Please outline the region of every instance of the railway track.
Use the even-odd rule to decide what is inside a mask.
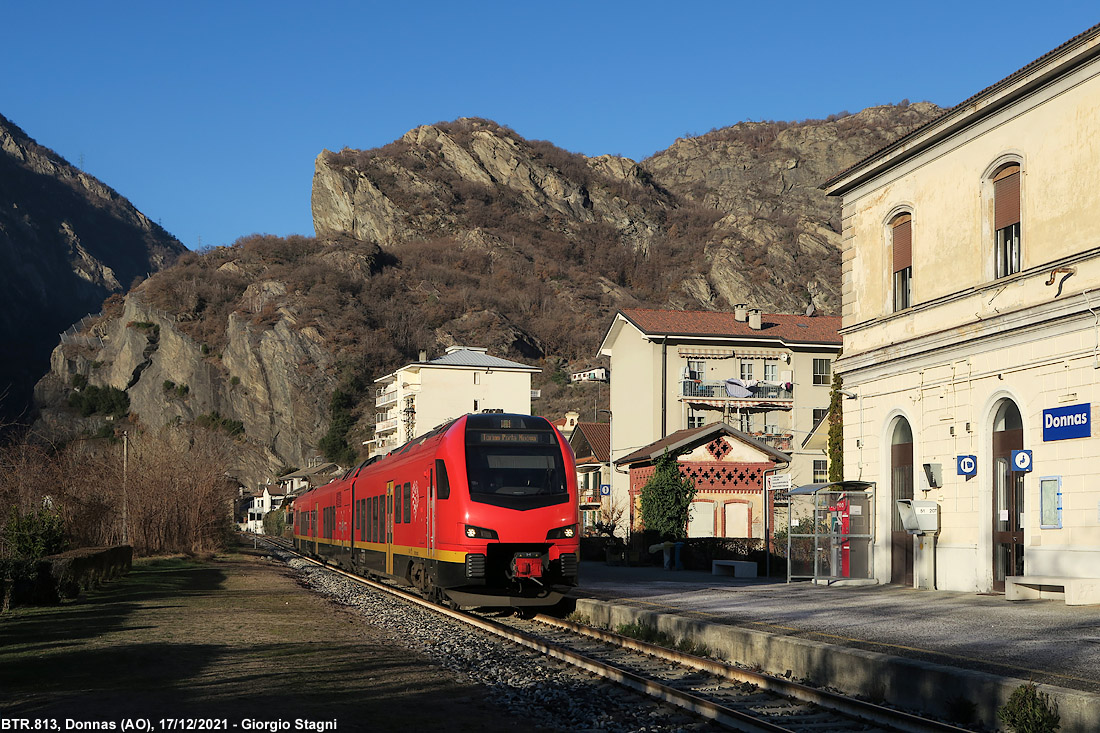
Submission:
[[[961,732],[966,729],[754,671],[687,654],[623,636],[542,615],[532,619],[464,612],[442,607],[400,588],[325,565],[296,552],[290,543],[272,538],[257,538],[262,541],[348,579],[398,598],[602,677],[641,694],[678,707],[694,715],[733,730],[783,733],[859,731]]]

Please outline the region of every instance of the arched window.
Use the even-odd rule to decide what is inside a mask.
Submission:
[[[897,312],[911,307],[912,255],[912,218],[910,214],[904,213],[893,218],[890,222],[890,227],[892,258],[892,277],[893,311]]]
[[[994,214],[994,249],[995,277],[1000,278],[1015,274],[1021,270],[1021,198],[1020,194],[1021,170],[1018,164],[1013,163],[1000,168],[993,176]]]

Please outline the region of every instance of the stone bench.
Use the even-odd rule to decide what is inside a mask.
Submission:
[[[1032,599],[1062,599],[1068,605],[1083,605],[1100,604],[1100,578],[1067,577],[1055,576],[1006,576],[1005,581],[1006,599],[1010,601]]]
[[[757,577],[757,564],[752,561],[720,560],[712,560],[712,575],[722,575],[738,577]]]

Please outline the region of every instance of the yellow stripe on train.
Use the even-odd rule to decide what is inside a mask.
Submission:
[[[413,546],[392,545],[390,549],[395,554],[432,559],[445,562],[465,563],[467,553],[463,551],[436,550],[434,554],[425,548]],[[346,549],[351,546],[348,542],[295,535],[295,539]],[[357,541],[353,543],[355,548],[385,553],[387,549],[387,543],[381,543]]]

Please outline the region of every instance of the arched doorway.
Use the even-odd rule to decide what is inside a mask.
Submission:
[[[1012,470],[1011,455],[1012,450],[1022,450],[1024,446],[1022,417],[1018,408],[1012,400],[1004,399],[999,404],[995,412],[992,437],[993,474],[993,591],[1004,591],[1006,575],[1024,575],[1024,545],[1023,520],[1025,508],[1024,473]]]
[[[914,582],[914,553],[912,536],[904,529],[899,511],[895,502],[901,499],[912,499],[914,495],[914,480],[913,437],[909,423],[904,417],[898,417],[895,422],[891,435],[891,450],[890,454],[891,472],[892,525],[891,530],[891,583],[912,586]]]

